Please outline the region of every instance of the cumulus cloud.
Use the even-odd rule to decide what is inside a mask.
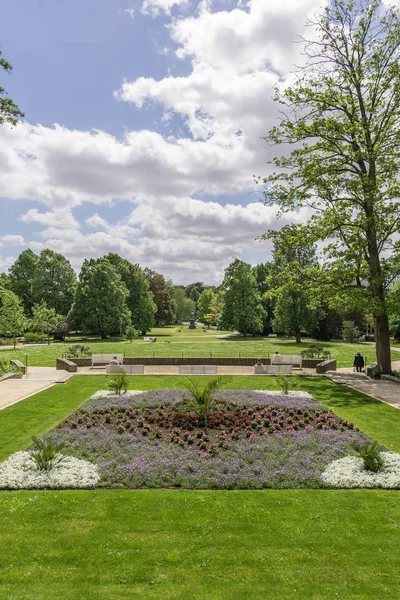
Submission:
[[[187,6],[189,2],[188,0],[144,0],[141,11],[144,14],[149,14],[155,17],[162,13],[170,14],[172,8],[177,6],[182,7]]]
[[[127,131],[121,139],[104,131],[78,131],[56,125],[52,127],[23,123],[12,129],[7,126],[0,127],[0,197],[41,202],[46,208],[42,211],[32,208],[20,217],[22,222],[43,227],[29,245],[39,248],[49,246],[67,255],[78,269],[84,257],[101,255],[112,251],[164,273],[179,283],[197,279],[217,283],[228,263],[238,256],[259,254],[261,260],[266,259],[255,238],[269,228],[278,228],[290,220],[301,220],[305,215],[293,214],[277,222],[274,209],[262,206],[254,192],[253,174],[266,174],[266,162],[278,151],[266,145],[262,138],[276,121],[277,111],[272,99],[274,85],[284,82],[295,64],[301,61],[301,45],[293,43],[304,31],[305,15],[320,9],[320,0],[282,0],[279,4],[260,0],[241,1],[233,10],[213,11],[211,2],[190,3],[185,0],[143,0],[142,13],[170,15],[172,8],[185,8],[198,4],[196,16],[181,15],[170,19],[168,48],[190,68],[187,75],[178,77],[168,73],[160,80],[144,76],[132,81],[124,81],[114,95],[121,101],[130,103],[140,110],[150,103],[162,109],[162,125],[170,127],[176,114],[185,124],[189,133],[179,136],[176,129],[167,135],[148,130]],[[132,202],[132,209],[127,217],[118,216],[112,223],[102,216],[101,204],[115,205],[127,200]],[[78,222],[75,212],[78,206],[89,203],[96,207],[83,223]],[[224,194],[241,195],[242,202],[222,205],[217,199]],[[203,193],[216,197],[215,201],[205,201],[200,198]]]
[[[8,247],[21,246],[25,244],[25,241],[22,235],[16,235],[8,234],[10,235],[5,235],[1,237],[0,238],[0,247]]]

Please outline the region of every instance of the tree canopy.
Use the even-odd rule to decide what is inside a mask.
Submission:
[[[281,121],[265,138],[272,145],[290,144],[293,149],[288,154],[274,158],[277,171],[264,179],[266,204],[279,206],[281,212],[306,209],[311,216],[307,224],[308,233],[315,240],[327,240],[324,249],[325,262],[321,282],[327,293],[336,294],[361,309],[371,308],[374,317],[377,360],[384,373],[391,371],[389,330],[385,290],[392,277],[399,272],[400,244],[396,237],[400,223],[400,208],[398,199],[400,194],[400,22],[398,9],[384,6],[379,0],[331,0],[323,13],[315,16],[310,25],[317,33],[317,40],[304,41],[308,65],[298,73],[294,83],[277,91],[276,99],[282,106]]]
[[[35,303],[45,302],[48,308],[54,308],[57,313],[66,316],[71,308],[74,298],[77,281],[75,273],[69,261],[61,254],[47,248],[41,251],[38,259],[35,264],[35,268],[32,280],[32,298]]]

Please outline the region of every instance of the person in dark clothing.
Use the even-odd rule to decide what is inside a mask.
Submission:
[[[363,370],[364,366],[364,359],[362,355],[358,352],[355,356],[353,365],[355,368],[357,372],[361,372]]]

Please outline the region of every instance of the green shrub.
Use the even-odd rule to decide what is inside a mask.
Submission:
[[[316,359],[327,360],[331,357],[331,353],[323,348],[321,344],[316,343],[314,344],[310,344],[308,348],[300,352],[300,355],[305,359]]]
[[[373,442],[366,445],[360,446],[356,445],[354,448],[357,453],[363,460],[365,470],[370,471],[376,473],[380,471],[383,465],[383,460],[381,456],[381,453],[383,449],[377,442]]]
[[[277,381],[281,389],[281,391],[284,395],[288,395],[290,389],[296,388],[297,384],[295,378],[285,375],[277,375]]]
[[[39,470],[46,471],[50,470],[66,458],[60,453],[64,446],[64,443],[56,443],[50,439],[41,439],[36,437],[32,437],[32,447],[28,451],[31,456],[34,460]]]
[[[24,334],[24,342],[27,343],[42,343],[46,342],[46,338],[42,333],[32,332],[28,332]]]
[[[128,390],[129,381],[125,373],[120,373],[107,377],[107,383],[109,390],[113,392],[117,395],[120,395],[122,391],[124,393]]]
[[[83,345],[76,344],[69,347],[67,353],[67,357],[70,358],[90,357],[91,355],[90,348]]]

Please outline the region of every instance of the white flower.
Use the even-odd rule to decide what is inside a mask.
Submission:
[[[75,488],[88,488],[95,487],[100,479],[97,466],[87,461],[77,459],[73,457],[66,456],[49,471],[42,471],[37,468],[37,464],[28,452],[22,451],[11,455],[7,460],[0,464],[0,489],[52,489]]]
[[[95,400],[103,398],[114,397],[118,397],[114,391],[106,390],[100,390],[96,392],[89,398]],[[127,396],[135,396],[141,394],[145,393],[144,392],[140,390],[129,390],[120,395]]]
[[[383,460],[383,466],[380,472],[376,473],[366,470],[362,458],[353,456],[348,456],[332,462],[325,470],[321,476],[322,481],[332,487],[347,488],[376,488],[395,489],[400,488],[400,455],[393,452],[381,452],[380,454]]]
[[[282,391],[260,390],[253,390],[256,392],[262,394],[266,394],[269,396],[285,397],[289,396],[293,396],[301,398],[310,398],[311,400],[312,396],[307,392],[295,391],[290,391],[285,395]]]

